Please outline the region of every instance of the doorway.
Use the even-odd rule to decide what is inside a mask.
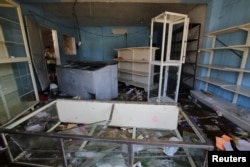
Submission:
[[[56,65],[60,65],[61,63],[59,52],[59,47],[58,42],[57,31],[53,29],[48,28],[42,25],[40,25],[41,36],[42,44],[44,50],[43,53],[45,53],[45,48],[47,47],[51,48],[51,52],[53,52],[55,56],[56,60]],[[56,72],[55,74],[55,78],[51,78],[51,76],[49,74],[49,70],[47,67],[47,71],[49,76],[50,83],[57,83]]]
[[[34,67],[37,80],[37,83],[39,91],[43,91],[47,89],[49,86],[51,82],[48,73],[47,65],[46,60],[44,55],[45,51],[45,48],[47,45],[51,47],[55,53],[56,57],[56,63],[57,65],[61,64],[59,50],[58,40],[57,35],[57,31],[43,26],[29,18],[27,15],[25,18],[27,28],[27,32],[30,50],[32,62]]]

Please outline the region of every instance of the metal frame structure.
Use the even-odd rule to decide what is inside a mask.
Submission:
[[[71,157],[67,156],[70,151],[66,149],[66,142],[76,140],[81,142],[80,147],[73,153],[75,154],[80,152],[87,147],[88,144],[95,143],[110,143],[110,148],[104,151],[104,154],[109,154],[113,152],[112,144],[127,145],[127,166],[132,167],[139,155],[135,153],[135,145],[158,147],[179,147],[183,149],[183,153],[178,153],[175,157],[186,157],[191,167],[196,167],[197,165],[195,162],[188,149],[200,149],[206,152],[214,149],[214,146],[205,139],[199,129],[197,129],[195,125],[181,109],[177,106],[179,113],[183,119],[182,121],[187,121],[196,137],[200,141],[196,142],[188,142],[184,141],[183,137],[177,128],[172,130],[163,130],[173,133],[179,140],[178,142],[166,140],[156,140],[152,138],[144,139],[135,138],[140,134],[139,127],[132,126],[132,138],[116,138],[104,137],[99,134],[105,133],[106,129],[117,123],[114,123],[113,120],[121,118],[115,118],[120,110],[116,107],[120,105],[123,107],[131,104],[136,106],[137,104],[109,101],[110,102],[87,101],[92,105],[97,107],[100,104],[111,104],[111,110],[107,116],[109,121],[98,121],[94,123],[82,124],[87,125],[92,125],[86,136],[84,135],[57,133],[54,131],[57,126],[62,123],[63,119],[68,119],[69,116],[59,116],[62,120],[55,121],[54,125],[45,132],[37,131],[39,132],[20,130],[19,128],[21,124],[35,116],[37,114],[49,108],[53,108],[53,106],[58,106],[58,102],[64,104],[70,102],[75,102],[72,100],[65,100],[61,99],[52,102],[42,107],[37,110],[0,130],[1,134],[11,162],[17,164],[32,166],[47,166],[35,162],[51,160],[61,160],[63,166],[73,165],[69,163]],[[18,143],[17,141],[9,139],[14,138],[13,136],[17,135],[17,139],[25,137],[36,139],[42,136],[43,140],[50,139],[58,143],[60,156],[54,157],[40,157],[32,159],[29,155],[32,153],[32,149],[19,146],[21,151],[17,154],[13,152],[10,143]],[[53,143],[50,143],[51,146],[51,150],[33,150],[33,152],[39,151],[47,153],[48,156],[50,152],[56,152],[52,148]],[[140,103],[141,107],[145,109],[150,107],[151,104],[147,103]],[[163,104],[162,106],[166,108],[176,106],[171,104]],[[104,155],[95,160],[92,160],[87,163],[94,163],[104,157]],[[149,124],[145,120],[143,126]],[[206,164],[206,155],[204,158],[204,164]],[[165,156],[163,158],[167,159],[172,157]],[[80,100],[74,103],[82,103]],[[95,116],[100,118],[100,114]],[[101,128],[96,128],[101,124]],[[152,103],[155,107],[161,104],[156,105]],[[155,157],[158,158],[159,154]],[[56,108],[60,110],[60,107]],[[94,110],[89,112],[95,112]],[[154,159],[154,156],[150,157]],[[60,114],[61,112],[56,111]],[[35,146],[38,147],[39,144]],[[83,113],[82,117],[84,117]]]
[[[184,64],[183,64],[181,77],[179,93],[189,93],[190,90],[194,89],[195,77],[196,72],[197,68],[197,62],[199,53],[200,37],[201,24],[199,23],[190,23],[189,25],[189,29],[187,42],[186,55],[186,60]],[[176,39],[175,40],[175,45],[176,45],[180,42],[178,38]],[[176,31],[175,36],[179,36],[178,35],[183,32]]]
[[[150,56],[149,75],[151,74],[151,71],[154,67],[151,66],[158,66],[160,67],[159,76],[159,81],[158,96],[156,97],[152,97],[149,89],[148,92],[148,101],[158,101],[156,102],[165,101],[173,101],[177,102],[178,98],[178,95],[180,80],[182,64],[183,63],[185,62],[186,47],[188,31],[189,17],[188,19],[187,15],[169,12],[165,12],[153,18],[152,17],[151,26],[151,33],[150,46],[152,49],[153,43],[153,39],[154,27],[156,23],[160,23],[163,27],[162,34],[161,53],[161,57],[160,61],[157,61],[152,59],[152,55]],[[182,41],[180,49],[180,55],[178,59],[173,59],[171,56],[172,38],[174,25],[175,26],[179,24],[182,24],[183,28],[183,32]],[[169,72],[168,71],[170,67],[176,67],[178,68],[177,77],[177,81],[176,85],[175,94],[173,98],[168,97],[166,94],[168,83]],[[152,77],[149,77],[148,82],[149,88],[151,83],[150,78]],[[152,50],[150,53],[152,54]],[[166,38],[167,35],[167,40]],[[163,84],[162,82],[163,79]]]

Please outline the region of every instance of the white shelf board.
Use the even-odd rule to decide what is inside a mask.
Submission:
[[[148,72],[144,72],[131,70],[123,69],[118,69],[119,72],[127,73],[136,75],[146,77],[148,77]]]
[[[222,86],[223,89],[228,90],[232,92],[234,92],[238,94],[244,95],[245,96],[250,97],[250,88],[248,87],[249,88],[246,87],[234,85],[228,85],[226,86]]]
[[[250,97],[250,88],[245,87],[241,86],[233,85],[229,83],[227,83],[218,79],[211,78],[205,77],[196,77],[196,79],[206,82],[210,84],[211,84],[221,87],[223,89],[239,94],[249,97]]]
[[[250,48],[250,46],[248,45],[232,45],[234,46],[221,47],[207,48],[200,49],[200,51],[206,51],[221,50],[226,50],[231,49],[240,51],[244,51],[248,48]]]
[[[223,116],[237,125],[243,129],[244,129],[249,132],[250,132],[250,121],[240,112],[238,111],[241,111],[245,108],[236,105],[219,97],[215,96],[210,97],[200,91],[196,90],[191,90],[190,92],[192,97],[196,98],[198,100],[202,103],[206,105],[215,111],[221,113],[222,115]]]
[[[131,70],[125,69],[118,69],[119,72],[123,73],[127,73],[136,75],[146,77],[150,76],[148,74],[148,72],[144,72]],[[156,72],[152,75],[157,75],[160,73]]]
[[[3,62],[3,64],[7,63],[20,62],[27,62],[31,61],[30,58],[26,57],[22,56],[24,57],[19,57],[9,58],[5,58],[1,59],[0,64],[2,64]]]
[[[141,50],[146,49],[147,50],[151,47],[148,46],[144,46],[146,47],[131,47],[125,48],[113,49],[117,51],[124,50]],[[157,47],[152,47],[153,51],[154,50],[160,49]]]
[[[217,31],[212,32],[206,35],[211,36],[212,36],[224,34],[233,32],[241,30],[245,30],[246,31],[250,30],[250,23],[245,24],[241,25],[228,28],[219,30]]]
[[[232,85],[232,84],[225,82],[215,78],[203,77],[196,77],[196,79],[206,82],[210,84],[212,84],[220,87],[223,86],[227,86]]]
[[[116,61],[121,62],[125,62],[138,63],[149,63],[149,60],[142,60],[128,59],[121,59],[117,58],[119,59],[113,59]]]
[[[228,67],[223,68],[227,71],[231,71],[240,72],[245,72],[250,73],[250,69],[236,68]]]
[[[174,60],[166,62],[164,61],[165,62],[157,61],[151,61],[151,63],[149,64],[153,65],[157,65],[161,66],[159,65],[168,66],[177,66],[178,67],[182,65],[182,61],[177,61]]]
[[[250,69],[237,68],[225,66],[217,65],[202,64],[197,64],[197,66],[202,67],[214,69],[226,71],[239,72],[245,72],[250,73]]]
[[[0,44],[12,44],[23,45],[25,44],[21,42],[7,41],[1,41],[0,39]]]

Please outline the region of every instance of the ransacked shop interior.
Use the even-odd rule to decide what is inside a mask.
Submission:
[[[214,0],[195,0],[191,2],[187,0],[126,1],[114,0],[110,1],[86,0],[35,0],[0,0],[0,158],[0,166],[99,167],[208,167],[208,151],[250,151],[250,52],[250,17],[245,9],[250,7],[247,1],[236,2],[224,0],[219,2]]]

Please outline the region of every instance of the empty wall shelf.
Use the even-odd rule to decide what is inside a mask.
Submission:
[[[118,52],[118,57],[115,59],[118,63],[118,81],[125,83],[126,85],[130,85],[142,88],[146,91],[148,90],[148,78],[149,76],[153,77],[153,76],[158,74],[154,72],[154,70],[151,71],[152,75],[149,75],[149,65],[150,47],[128,47],[130,48],[126,48],[114,49]],[[152,48],[153,60],[155,56],[155,52],[158,48],[154,47]],[[157,87],[157,85],[152,83],[152,85],[150,89]]]
[[[200,69],[200,73],[197,73],[196,80],[203,82],[205,85],[204,90],[208,91],[210,85],[215,85],[221,90],[228,91],[234,94],[231,103],[235,104],[239,103],[238,95],[244,96],[249,99],[250,95],[250,87],[248,79],[250,71],[249,62],[250,35],[250,34],[250,23],[240,25],[223,29],[207,34],[207,35],[211,40],[211,48],[205,48],[200,50],[203,54],[201,58],[205,62],[197,64]],[[201,70],[206,71],[205,73],[201,73]],[[222,40],[226,42],[221,43]]]

